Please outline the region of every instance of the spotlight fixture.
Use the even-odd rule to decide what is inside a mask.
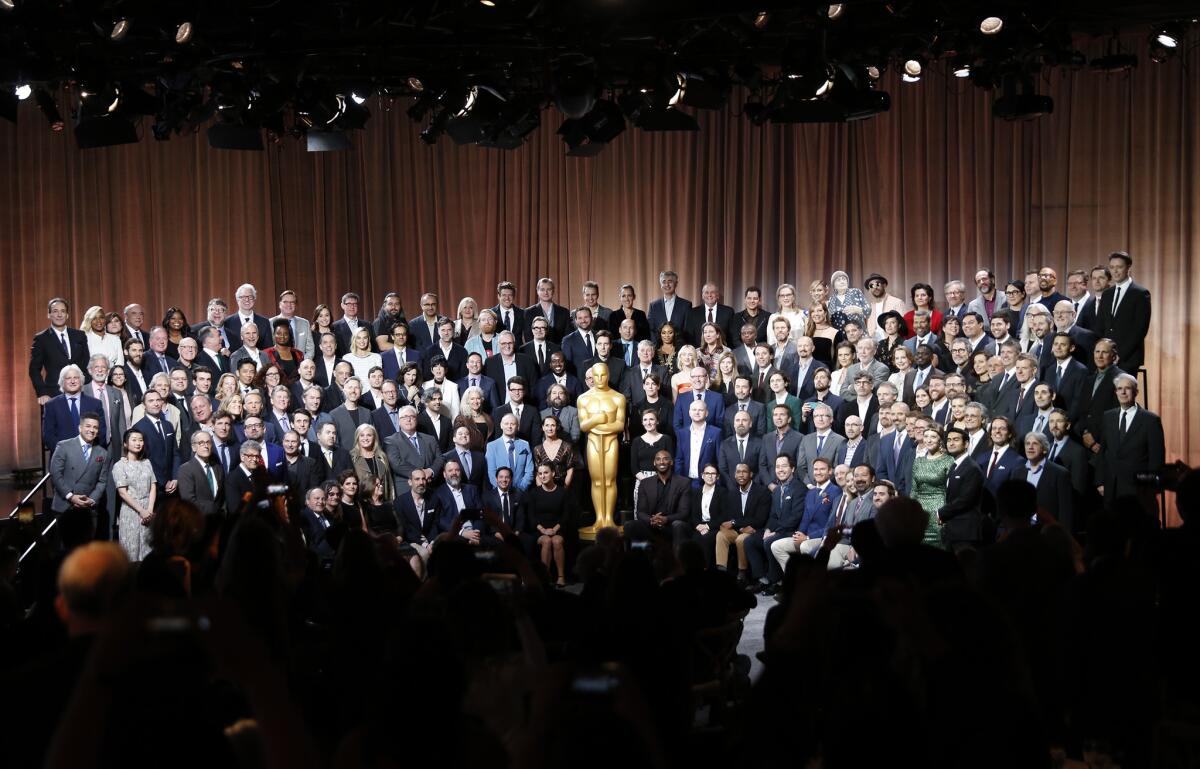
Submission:
[[[1004,23],[1000,17],[996,16],[988,16],[981,21],[980,26],[980,32],[985,35],[996,35],[1002,30]]]
[[[1007,121],[1030,120],[1053,112],[1053,101],[1052,97],[1036,94],[1032,77],[1026,75],[1006,75],[1001,84],[1002,94],[993,104],[993,116]]]
[[[1123,52],[1120,42],[1115,35],[1107,43],[1105,55],[1091,59],[1090,67],[1094,72],[1117,73],[1137,68],[1138,60],[1136,55]]]
[[[868,77],[871,81],[878,81],[882,74],[880,67],[875,65],[868,65],[865,70]]]
[[[0,10],[7,11],[11,11],[15,9],[16,0],[0,0]]]
[[[174,39],[177,44],[184,45],[191,41],[193,34],[193,27],[191,21],[183,21],[177,26]]]
[[[415,92],[422,92],[425,90],[425,86],[422,80],[415,76],[409,76],[406,81],[409,88]]]
[[[1176,49],[1170,48],[1163,45],[1157,40],[1155,35],[1152,34],[1148,43],[1148,55],[1151,61],[1157,64],[1162,64],[1169,60],[1175,54]]]
[[[1158,28],[1154,31],[1152,36],[1155,41],[1165,48],[1170,49],[1177,49],[1181,44],[1185,34],[1181,25],[1177,23],[1170,23]]]
[[[923,64],[919,56],[905,60],[903,67],[902,81],[907,82],[916,82],[920,81],[923,71]]]
[[[355,92],[350,92],[350,98],[353,103],[360,106],[364,104],[367,101],[367,97]]]
[[[836,21],[844,15],[845,9],[844,4],[839,3],[828,5],[825,10],[825,14],[829,20]]]
[[[486,7],[493,8],[497,5],[495,0],[479,0],[480,4]]]
[[[53,97],[48,91],[43,88],[38,88],[35,92],[34,96],[35,100],[53,132],[63,132],[65,124]]]
[[[608,100],[600,100],[592,110],[581,118],[565,120],[557,132],[568,146],[567,156],[578,157],[587,157],[596,155],[609,143],[626,129],[626,121],[617,104]]]
[[[124,39],[127,35],[129,31],[131,23],[127,18],[119,18],[113,24],[109,33],[109,39],[114,42],[118,42]]]
[[[24,101],[29,98],[32,93],[32,87],[28,84],[19,84],[14,89],[14,93],[18,100]]]
[[[962,64],[956,66],[953,71],[953,75],[957,78],[969,78],[971,74],[971,69],[969,64]]]
[[[769,23],[771,17],[769,12],[765,11],[757,12],[752,25],[757,29],[760,30],[764,30]],[[0,0],[0,2],[11,2],[11,0]]]
[[[722,109],[728,100],[730,85],[727,78],[712,74],[694,73],[677,73],[672,85],[674,92],[668,100],[668,106],[673,107],[683,105],[703,109]]]

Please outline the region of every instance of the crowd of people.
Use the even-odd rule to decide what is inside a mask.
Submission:
[[[490,308],[464,297],[449,318],[432,292],[408,318],[397,293],[387,293],[374,320],[360,314],[361,297],[351,292],[303,317],[294,291],[278,294],[278,313],[266,318],[253,285],[238,286],[234,313],[217,297],[197,324],[174,306],[153,326],[138,303],[113,313],[91,306],[75,330],[65,298],[48,302],[49,327],[34,338],[29,373],[40,403],[59,534],[66,549],[112,537],[121,548],[89,545],[88,556],[119,572],[140,561],[135,578],[105,581],[103,606],[118,605],[116,583],[137,582],[135,594],[184,600],[217,595],[269,613],[241,631],[265,642],[263,653],[296,665],[298,622],[319,625],[322,644],[361,643],[374,631],[405,629],[404,652],[440,654],[413,632],[435,626],[455,658],[477,662],[495,651],[444,616],[430,618],[423,596],[462,620],[454,589],[493,612],[469,628],[531,665],[524,622],[533,621],[543,657],[549,646],[583,670],[556,697],[613,705],[630,675],[647,688],[615,709],[646,765],[673,763],[695,711],[680,712],[679,689],[694,674],[695,654],[646,661],[647,649],[682,648],[754,604],[754,592],[778,598],[767,628],[767,661],[803,659],[821,649],[837,670],[810,668],[823,695],[889,662],[864,638],[817,638],[798,618],[837,608],[839,621],[885,622],[882,606],[858,606],[864,586],[903,577],[914,611],[940,590],[953,602],[980,591],[996,604],[966,619],[927,616],[924,631],[983,639],[996,616],[1011,622],[1012,649],[992,637],[971,652],[924,650],[921,665],[981,665],[982,648],[1025,678],[984,675],[1008,698],[985,703],[994,730],[1027,729],[1007,750],[1026,758],[1114,731],[1113,743],[1129,757],[1146,751],[1144,724],[1116,726],[1094,704],[1075,700],[1084,671],[1068,697],[1056,689],[1066,675],[1030,644],[1063,641],[1079,624],[1037,625],[1052,612],[1086,609],[1116,588],[1090,569],[1099,557],[1141,569],[1122,544],[1150,545],[1165,457],[1162,421],[1137,402],[1150,310],[1150,292],[1131,279],[1132,257],[1117,251],[1102,266],[1068,272],[1064,295],[1050,267],[1002,283],[986,268],[975,273],[973,299],[962,280],[912,286],[905,301],[875,272],[858,289],[844,271],[809,284],[806,304],[791,283],[776,288],[773,312],[759,287],[747,287],[737,310],[708,282],[695,305],[677,294],[678,275],[663,270],[657,295],[643,312],[632,284],[620,286],[616,308],[601,306],[599,285],[588,281],[576,308],[559,305],[554,280],[539,279],[533,305],[519,306],[516,285],[501,281]],[[606,529],[585,549],[577,532],[591,521],[586,441],[574,403],[601,367],[628,405],[618,478],[622,535]],[[361,704],[345,704],[326,737],[367,765],[378,725]],[[473,729],[499,702],[472,702],[490,674],[478,668],[456,675],[451,718],[434,730]],[[928,689],[918,719],[963,693],[946,671],[925,667]],[[361,677],[370,659],[403,676],[391,644],[333,666]],[[887,677],[896,688],[863,716],[883,729],[884,705],[917,696],[893,669]],[[964,760],[977,735],[921,748],[931,758]],[[516,757],[530,747],[509,742],[508,723],[479,728]],[[379,695],[374,682],[321,678],[320,686]],[[763,686],[760,707],[787,694],[771,687],[800,679],[782,673]],[[833,747],[815,730],[811,751],[871,751],[870,746]],[[416,614],[384,618],[371,614],[390,600]],[[887,637],[913,643],[916,629],[888,625]],[[250,585],[266,549],[270,585]],[[637,708],[648,708],[659,731],[637,726]],[[540,589],[580,581],[582,595]],[[404,700],[431,675],[415,671]],[[914,723],[900,718],[885,729],[895,735]],[[456,761],[483,761],[459,745]],[[587,667],[612,658],[626,668]],[[805,729],[828,717],[814,708]],[[1020,602],[1039,592],[1036,611]],[[490,584],[486,600],[471,586]]]

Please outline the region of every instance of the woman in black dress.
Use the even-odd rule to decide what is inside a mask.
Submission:
[[[674,439],[658,431],[660,414],[655,409],[641,409],[639,418],[642,428],[642,433],[631,440],[631,470],[634,477],[639,480],[656,474],[653,464],[654,455],[660,450],[668,450],[673,456],[675,452]]]
[[[569,440],[564,438],[559,420],[551,414],[542,418],[543,441],[533,447],[533,454],[535,465],[547,464],[554,468],[555,483],[569,488],[573,480],[576,457],[574,450]]]
[[[609,321],[609,328],[615,332],[619,330],[621,322],[626,319],[634,320],[635,330],[634,339],[639,341],[651,339],[651,331],[647,316],[644,311],[633,306],[636,296],[634,288],[631,284],[623,284],[619,290],[619,306],[612,311]]]
[[[567,532],[572,530],[577,520],[577,506],[574,498],[565,487],[556,483],[554,476],[554,467],[546,462],[536,467],[535,484],[526,496],[526,509],[527,519],[534,528],[542,562],[549,570],[552,560],[557,569],[556,587],[566,586],[565,557],[565,537]]]
[[[340,495],[339,502],[340,517],[347,529],[354,529],[367,530],[365,515],[358,498],[360,483],[357,475],[353,469],[347,469],[338,475],[337,480]]]
[[[643,380],[643,386],[647,397],[640,403],[635,404],[636,411],[640,413],[649,410],[654,411],[658,417],[658,427],[665,435],[673,435],[673,428],[671,423],[673,404],[670,399],[661,395],[662,381],[656,374],[649,374]],[[643,429],[640,420],[632,420],[630,426],[631,437],[635,438],[641,434]]]

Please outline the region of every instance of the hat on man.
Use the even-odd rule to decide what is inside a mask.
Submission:
[[[872,282],[877,280],[882,282],[885,287],[889,286],[887,278],[878,273],[871,273],[864,282],[864,288],[869,290],[869,287]]]

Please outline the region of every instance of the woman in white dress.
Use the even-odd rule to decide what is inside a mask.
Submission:
[[[89,355],[104,354],[109,361],[110,368],[123,364],[124,360],[121,339],[119,335],[107,333],[106,314],[101,306],[92,306],[84,315],[80,328],[85,334],[88,343]]]
[[[157,491],[153,469],[149,460],[145,456],[145,436],[138,429],[129,429],[123,437],[123,457],[114,464],[112,471],[113,482],[121,501],[118,517],[118,540],[132,562],[142,561],[150,552],[150,525],[154,516],[154,508]]]

